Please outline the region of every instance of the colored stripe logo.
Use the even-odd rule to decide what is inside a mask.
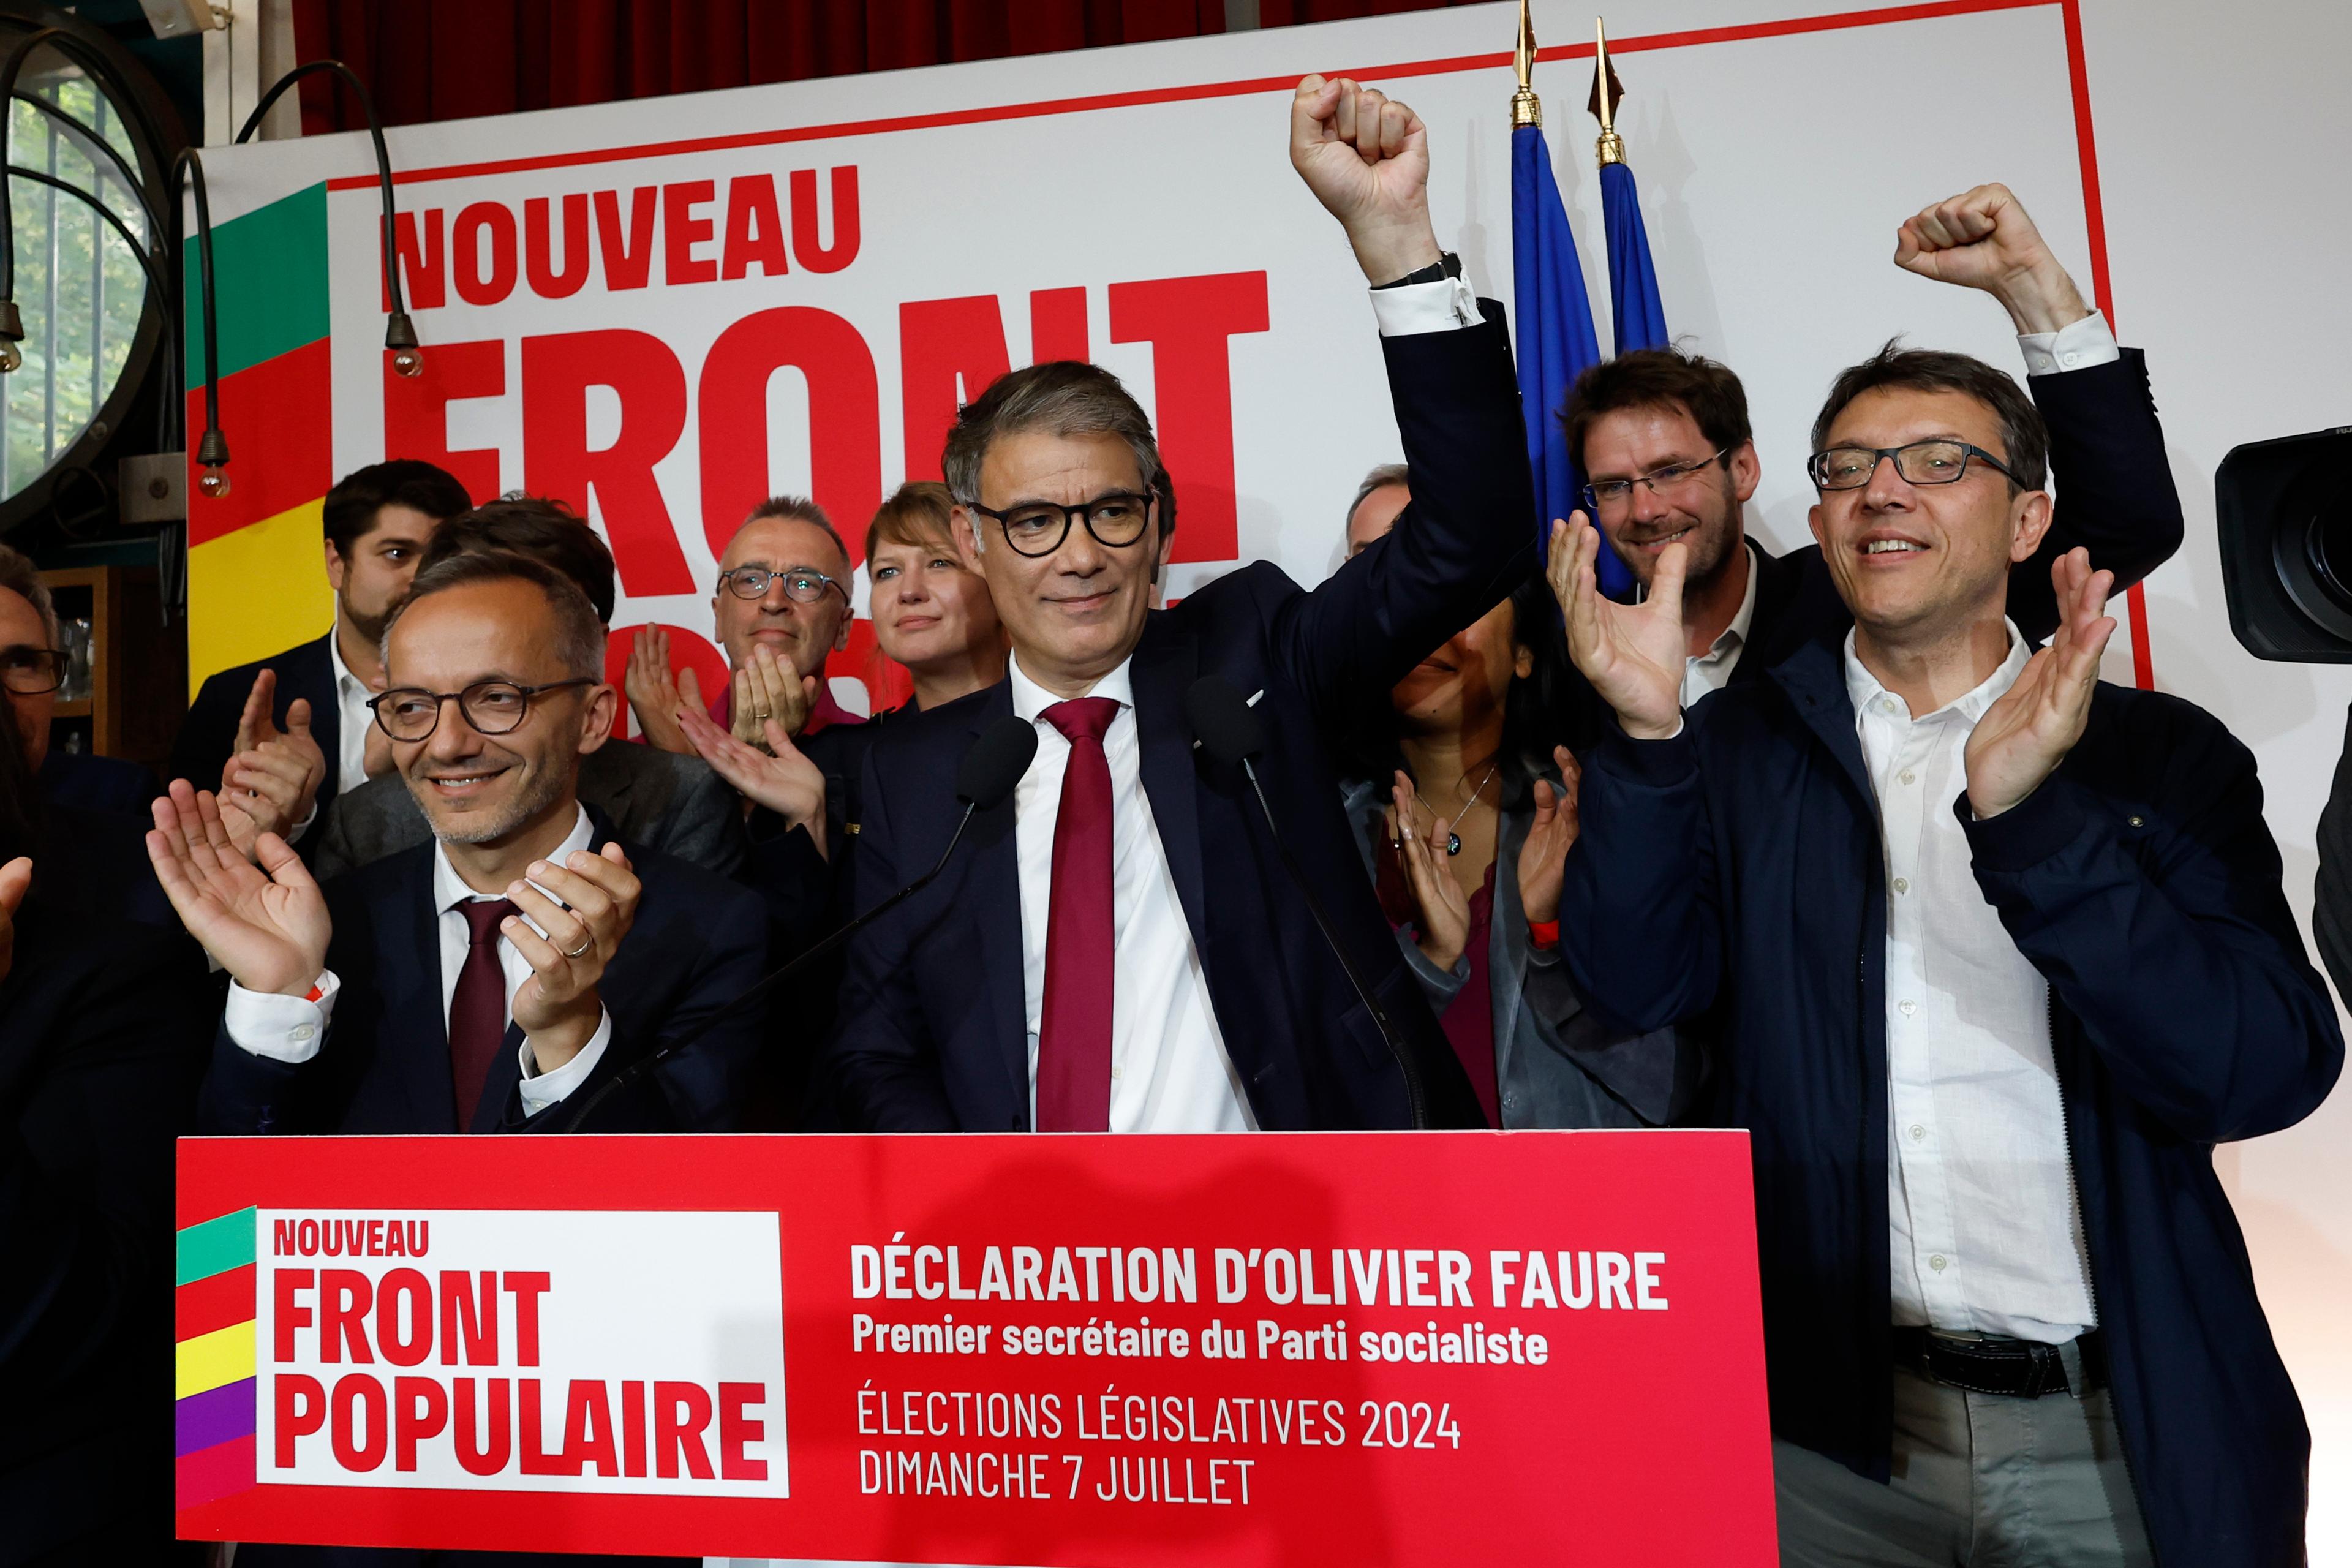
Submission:
[[[179,1230],[176,1240],[175,1343],[175,1506],[183,1510],[249,1489],[256,1484],[256,1208],[248,1207]]]

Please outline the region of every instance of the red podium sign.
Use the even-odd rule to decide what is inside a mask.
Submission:
[[[1737,1131],[1141,1136],[190,1139],[179,1147],[178,1531],[198,1539],[1013,1564],[1645,1563],[1722,1567],[1777,1561],[1747,1140]]]

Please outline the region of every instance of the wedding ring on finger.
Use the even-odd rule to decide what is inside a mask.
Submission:
[[[564,952],[562,955],[568,959],[577,959],[589,952],[593,944],[593,935],[584,937],[580,948]]]

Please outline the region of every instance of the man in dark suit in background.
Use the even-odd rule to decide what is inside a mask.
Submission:
[[[1612,548],[1645,586],[1662,550],[1677,540],[1686,545],[1685,707],[1731,682],[1758,679],[1793,650],[1852,620],[1814,544],[1777,556],[1744,534],[1741,511],[1760,479],[1743,387],[1728,367],[1667,348],[1625,354],[1593,366],[1579,378],[1564,412],[1570,447],[1588,479],[1586,507]],[[2008,611],[2029,640],[2047,637],[2059,625],[2051,565],[2070,549],[2086,546],[2095,567],[2113,572],[2118,590],[2137,582],[2179,550],[2184,525],[2141,351],[2119,349],[2102,314],[2089,306],[2010,191],[1992,184],[1925,208],[1898,227],[1897,266],[1940,281],[1986,291],[2002,304],[2018,331],[2031,394],[2047,426],[2058,505],[2039,552],[2011,574]]]
[[[1318,731],[1360,691],[1385,692],[1417,659],[1498,600],[1530,569],[1531,493],[1508,342],[1439,247],[1427,215],[1425,130],[1412,111],[1349,81],[1305,79],[1290,116],[1293,164],[1347,231],[1372,294],[1416,495],[1397,528],[1310,595],[1269,563],[1247,566],[1163,611],[1150,610],[1159,553],[1158,453],[1148,421],[1112,375],[1089,365],[1053,362],[1004,376],[961,414],[944,460],[965,563],[985,577],[1013,647],[1006,682],[880,728],[867,750],[856,875],[861,908],[930,867],[956,823],[956,762],[982,729],[1013,714],[1035,725],[1040,749],[1012,802],[973,823],[971,843],[937,882],[853,942],[830,1067],[846,1123],[878,1130],[1189,1130],[1409,1127],[1416,1096],[1286,875],[1246,781],[1195,751],[1182,705],[1193,682],[1212,674],[1256,697],[1273,739],[1259,765],[1288,845],[1333,912],[1339,940],[1383,1001],[1440,1125],[1478,1124],[1469,1084],[1402,963],[1361,871]]]
[[[388,689],[376,706],[400,772],[439,840],[403,851],[320,889],[279,837],[262,837],[258,870],[232,850],[210,796],[178,782],[157,806],[148,850],[181,918],[234,980],[200,1108],[204,1126],[215,1132],[490,1132],[570,1124],[595,1102],[593,1130],[722,1130],[731,1125],[759,1037],[755,1019],[734,1020],[644,1074],[624,1076],[667,1037],[694,1028],[757,978],[764,948],[755,896],[656,851],[622,846],[577,801],[579,760],[609,734],[619,699],[601,679],[604,637],[593,610],[571,582],[539,563],[499,554],[463,554],[422,575],[386,635]]]
[[[167,766],[167,779],[185,779],[200,790],[219,790],[233,761],[247,774],[229,786],[263,792],[288,811],[297,839],[310,830],[320,807],[362,779],[368,697],[383,684],[379,639],[407,589],[435,528],[470,506],[465,489],[453,476],[425,461],[397,458],[357,469],[329,490],[323,507],[325,571],[336,595],[336,621],[325,636],[265,658],[208,677],[191,705]]]
[[[700,760],[625,742],[615,735],[581,759],[580,799],[607,820],[615,836],[723,875],[734,875],[741,866],[743,828],[733,791]],[[493,500],[442,525],[425,549],[421,572],[462,553],[503,552],[535,560],[562,574],[585,595],[601,626],[609,626],[615,601],[615,566],[609,548],[592,527],[554,501],[519,496]],[[373,776],[346,787],[327,811],[327,819],[304,857],[321,882],[432,838],[432,827],[401,777],[391,769],[387,739],[373,726],[369,748],[385,747]]]

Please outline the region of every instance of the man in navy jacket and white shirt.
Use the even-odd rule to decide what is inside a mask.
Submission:
[[[1011,804],[978,819],[945,875],[852,942],[829,1074],[846,1125],[875,1130],[1198,1131],[1409,1126],[1415,1121],[1478,1125],[1468,1082],[1419,995],[1365,882],[1318,734],[1348,702],[1387,690],[1421,656],[1502,599],[1532,565],[1530,491],[1507,341],[1438,246],[1427,215],[1425,130],[1411,110],[1352,82],[1307,77],[1294,97],[1290,142],[1293,165],[1346,229],[1371,292],[1416,493],[1397,530],[1310,595],[1267,563],[1244,567],[1162,612],[1150,608],[1165,531],[1157,447],[1142,413],[1107,372],[1063,362],[1004,376],[961,413],[943,461],[965,563],[984,576],[1013,647],[1006,682],[882,729],[866,758],[856,871],[859,907],[874,903],[936,861],[960,813],[948,782],[973,736],[1009,715],[1035,725],[1039,751]],[[1183,706],[1192,683],[1213,674],[1258,701],[1271,738],[1259,767],[1286,843],[1331,908],[1337,937],[1378,994],[1420,1079],[1418,1096],[1304,909],[1241,774],[1194,749]]]
[[[1685,713],[1681,545],[1663,552],[1646,605],[1611,605],[1593,591],[1594,535],[1581,521],[1555,532],[1551,566],[1576,660],[1617,721],[1584,761],[1581,834],[1566,864],[1561,951],[1597,1006],[1643,1029],[1715,1014],[1722,1047],[1701,1119],[1751,1131],[1783,1562],[1801,1565],[2003,1563],[2299,1564],[2309,1435],[2255,1296],[2242,1240],[2211,1167],[2211,1145],[2290,1126],[2323,1100],[2343,1062],[2334,1008],[2288,912],[2251,755],[2214,719],[2179,699],[2100,683],[2110,577],[2077,549],[2051,565],[2061,623],[2038,653],[2002,615],[2011,568],[2032,558],[2050,524],[2045,436],[2032,405],[2006,376],[1964,355],[1890,350],[1841,375],[1814,428],[1812,532],[1853,621]]]

